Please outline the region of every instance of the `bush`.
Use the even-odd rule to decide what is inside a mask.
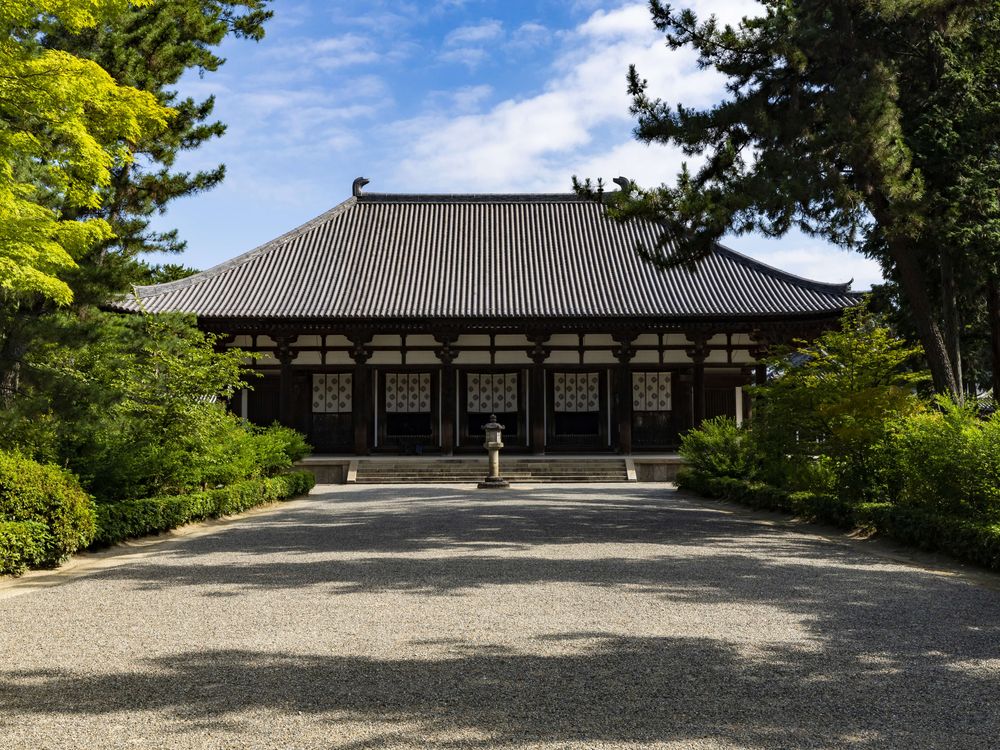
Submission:
[[[257,429],[227,410],[224,404],[253,379],[245,364],[252,355],[232,348],[217,351],[218,337],[198,330],[193,317],[174,315],[116,315],[86,309],[46,316],[44,330],[19,369],[20,393],[7,408],[0,410],[0,445],[18,446],[30,455],[64,466],[77,474],[84,488],[103,501],[181,493],[277,473],[309,450],[302,437],[285,428]]]
[[[699,427],[688,432],[682,437],[679,452],[693,469],[717,477],[752,478],[756,470],[756,458],[749,432],[736,424],[730,417],[720,416],[703,422]]]
[[[44,523],[33,521],[18,522],[14,521],[0,521],[0,575],[21,575],[27,568],[40,565],[45,560],[49,537],[47,528]]]
[[[946,515],[991,522],[1000,521],[1000,415],[995,414],[987,420],[980,420],[974,408],[965,408],[939,398],[939,410],[914,416],[899,425],[893,447],[899,486],[898,499],[900,503]]]
[[[266,428],[255,428],[253,437],[255,456],[255,463],[261,473],[265,476],[270,476],[290,467],[297,461],[309,454],[311,450],[303,435],[294,429],[282,426],[277,423]]]
[[[888,536],[900,542],[931,551],[941,551],[960,559],[1000,571],[1000,523],[991,523],[947,515],[917,507],[884,502],[850,503],[829,494],[805,492],[789,492],[763,484],[727,477],[713,477],[691,469],[685,469],[678,473],[678,486],[705,496],[744,504],[754,508],[787,512],[804,519],[828,524],[843,528],[858,528]]]
[[[35,462],[20,455],[0,452],[0,522],[14,522],[39,524],[45,528],[45,535],[39,535],[37,527],[7,528],[5,546],[13,545],[20,538],[26,546],[21,553],[21,562],[14,563],[15,568],[23,563],[33,565],[55,565],[77,550],[90,544],[95,532],[95,516],[93,500],[82,490],[74,475],[56,466]]]
[[[225,487],[181,495],[156,497],[110,503],[100,503],[97,507],[97,532],[93,546],[106,546],[128,539],[166,531],[190,522],[239,513],[256,506],[307,493],[316,483],[310,472],[295,472],[272,477],[241,481]]]

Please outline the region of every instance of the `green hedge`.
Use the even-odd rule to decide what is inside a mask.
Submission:
[[[315,485],[315,478],[310,472],[294,472],[269,478],[246,480],[221,488],[181,495],[157,497],[101,504],[97,508],[97,531],[93,547],[107,546],[124,540],[163,532],[190,522],[239,513],[256,506],[305,494]]]
[[[5,525],[4,535],[0,543],[0,573],[23,569],[24,564],[35,566],[54,566],[78,549],[86,547],[94,537],[95,527],[94,502],[71,473],[52,464],[42,464],[15,453],[0,452],[0,523]]]
[[[19,575],[30,567],[39,566],[45,562],[50,538],[46,524],[36,521],[0,521],[0,574]]]
[[[806,492],[789,492],[763,484],[727,477],[713,477],[691,469],[683,469],[678,473],[677,486],[708,497],[733,501],[756,508],[790,513],[802,518],[846,528],[863,528],[929,551],[941,551],[960,559],[1000,571],[1000,523],[987,523],[930,512],[921,508],[882,502],[850,504],[830,495]]]

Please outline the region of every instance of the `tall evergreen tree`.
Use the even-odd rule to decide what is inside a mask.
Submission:
[[[94,213],[116,172],[127,168],[134,155],[122,145],[148,138],[165,126],[171,114],[151,94],[120,84],[92,61],[64,51],[44,50],[38,43],[38,29],[59,25],[69,33],[80,33],[129,8],[128,0],[93,0],[87,3],[68,3],[55,0],[27,0],[0,4],[0,242],[0,403],[8,401],[17,386],[14,374],[27,342],[14,323],[22,315],[69,304],[74,299],[68,276],[87,254],[107,241],[113,230],[104,218]],[[85,221],[73,220],[73,213],[85,215]]]
[[[671,105],[647,95],[647,84],[633,66],[627,78],[640,140],[675,144],[704,160],[694,173],[684,169],[674,185],[644,190],[634,186],[613,202],[609,213],[622,220],[638,217],[662,221],[667,229],[656,247],[644,249],[654,262],[694,265],[711,251],[712,243],[728,231],[782,235],[794,227],[874,256],[898,283],[925,350],[937,390],[960,396],[954,310],[944,310],[960,296],[955,266],[985,265],[995,252],[990,235],[957,245],[957,238],[977,233],[978,219],[972,213],[953,210],[966,194],[981,199],[978,208],[992,214],[999,176],[990,169],[975,174],[972,163],[936,125],[957,134],[976,133],[974,149],[995,151],[1000,129],[996,108],[983,105],[969,118],[970,96],[991,96],[995,103],[1000,59],[982,51],[999,46],[996,36],[1000,5],[996,0],[957,3],[952,0],[763,0],[765,15],[744,20],[736,27],[720,26],[714,18],[701,22],[691,10],[678,11],[658,0],[649,0],[654,23],[672,48],[693,47],[701,67],[715,69],[727,77],[726,100],[705,110]],[[670,237],[686,237],[679,255],[665,253]],[[959,255],[941,252],[945,240]],[[952,219],[945,227],[937,221],[946,214]]]
[[[74,281],[79,301],[102,302],[109,293],[127,290],[132,283],[145,283],[150,277],[141,256],[153,252],[180,253],[186,245],[175,230],[156,232],[149,227],[153,216],[164,211],[171,201],[216,187],[225,177],[225,165],[192,173],[173,169],[178,155],[225,133],[226,125],[212,118],[214,96],[198,101],[191,97],[181,98],[174,88],[186,71],[215,71],[226,61],[215,51],[228,35],[259,41],[264,36],[264,24],[273,14],[266,8],[270,0],[154,0],[144,7],[128,7],[82,34],[59,28],[45,35],[44,45],[95,61],[119,82],[151,93],[177,112],[168,129],[127,145],[135,158],[115,170],[99,207],[77,215],[102,217],[110,224],[115,235],[84,258]]]

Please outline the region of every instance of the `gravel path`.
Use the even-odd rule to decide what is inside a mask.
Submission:
[[[171,540],[60,585],[0,600],[0,748],[658,748],[996,748],[1000,731],[1000,586],[910,566],[853,544],[754,514],[682,498],[657,485],[527,487],[493,495],[457,487],[322,487],[311,498],[196,535]]]

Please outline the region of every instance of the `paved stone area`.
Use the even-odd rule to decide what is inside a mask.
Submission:
[[[1000,735],[1000,586],[897,562],[857,544],[739,510],[681,498],[660,485],[546,486],[492,494],[456,487],[324,487],[310,498],[195,535],[171,540],[59,585],[0,600],[0,748],[712,748],[989,748]]]

